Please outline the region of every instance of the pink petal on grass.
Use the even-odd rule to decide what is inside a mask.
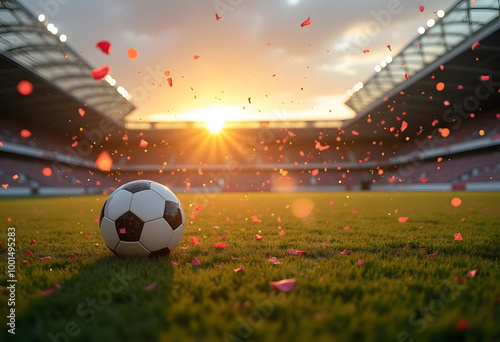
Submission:
[[[459,240],[463,240],[461,234],[462,233],[458,233],[454,235],[454,239],[455,241]]]
[[[280,262],[276,257],[271,257],[269,260],[270,263],[274,265],[275,264],[282,264],[281,260]]]
[[[190,240],[193,245],[201,245],[201,244],[198,239],[198,237],[190,237]]]
[[[212,243],[212,245],[216,248],[221,249],[225,248],[225,246],[226,244],[222,242],[220,243]]]
[[[53,289],[49,289],[47,290],[41,290],[40,293],[42,296],[51,296],[53,295],[55,290]]]
[[[179,264],[173,261],[171,263],[172,267],[177,267],[178,265]]]
[[[27,260],[23,260],[23,263],[28,264],[29,262]]]
[[[36,240],[31,240],[30,243],[30,245],[36,244],[37,243]]]
[[[251,216],[252,221],[255,223],[260,223],[261,221],[256,215],[252,215],[254,216]]]
[[[58,283],[54,283],[54,287],[55,285],[56,289],[61,290],[62,286],[62,285]]]
[[[244,270],[244,266],[242,265],[238,268],[234,269],[234,272],[237,273],[242,272]]]
[[[437,256],[437,253],[434,253],[427,255],[427,258],[433,258]]]
[[[398,220],[400,223],[405,223],[408,219],[410,217],[399,217]]]
[[[27,257],[28,255],[28,257],[33,255],[33,253],[29,250],[27,250],[25,254]]]
[[[278,234],[281,236],[284,236],[285,235],[285,231],[284,230],[280,230]]]
[[[343,228],[345,231],[349,231],[351,229],[350,226],[347,226]]]
[[[221,236],[220,240],[225,240],[226,239],[226,235],[222,235],[224,236]]]
[[[302,255],[308,253],[305,251],[296,250],[292,249],[289,249],[288,252],[293,255]]]
[[[199,260],[195,257],[194,257],[192,261],[192,265],[195,266],[199,266],[201,264]]]
[[[85,234],[84,238],[85,236],[85,239],[89,239],[93,237],[90,235]]]
[[[42,257],[39,259],[43,261],[44,260],[48,260],[53,258],[51,256],[47,256],[46,257]]]
[[[286,292],[287,292],[291,291],[294,287],[295,283],[295,279],[293,278],[289,279],[285,279],[278,281],[268,283],[275,289],[279,291]]]
[[[260,235],[256,234],[255,236],[254,234],[254,239],[257,240],[263,240],[264,237]]]
[[[342,255],[349,255],[353,253],[352,250],[345,250],[339,253]]]
[[[365,265],[365,261],[362,259],[358,259],[358,260],[357,264],[361,266],[364,266]]]
[[[471,279],[475,277],[477,270],[478,269],[474,269],[474,270],[469,271],[466,275],[467,278]]]
[[[157,283],[155,282],[145,287],[145,289],[149,291],[154,289],[157,285]]]
[[[419,8],[420,12],[424,12],[425,8],[423,5],[419,5]]]
[[[188,246],[182,246],[181,248],[182,250],[186,250],[190,247]]]

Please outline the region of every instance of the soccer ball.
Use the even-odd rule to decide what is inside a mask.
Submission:
[[[178,244],[184,232],[185,218],[181,203],[172,191],[166,187],[156,182],[147,180],[138,180],[123,185],[116,189],[104,203],[100,218],[100,228],[103,239],[109,249],[118,256],[137,256],[154,257],[169,254]]]

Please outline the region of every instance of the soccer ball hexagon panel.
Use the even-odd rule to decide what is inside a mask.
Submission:
[[[121,186],[114,191],[105,203],[101,212],[100,227],[103,239],[109,249],[119,256],[147,256],[152,257],[169,254],[178,244],[184,231],[185,218],[181,203],[172,191],[166,187],[153,181],[144,180],[130,182]]]

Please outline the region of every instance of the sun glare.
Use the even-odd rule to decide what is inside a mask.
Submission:
[[[206,118],[205,121],[204,121],[209,132],[213,134],[220,133],[223,129],[225,121],[223,118],[217,117],[212,117],[210,118]]]

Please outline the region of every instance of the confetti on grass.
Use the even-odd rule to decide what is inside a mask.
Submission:
[[[463,240],[461,234],[462,233],[458,233],[454,235],[454,239],[455,241],[462,240]]]
[[[218,243],[212,243],[212,245],[216,248],[220,249],[224,249],[226,244],[222,242]]]
[[[292,249],[290,249],[288,250],[289,254],[296,255],[302,255],[308,253],[305,251],[296,250]]]
[[[198,237],[190,237],[190,242],[194,245],[201,245],[201,242],[199,242]]]
[[[242,272],[244,270],[244,266],[242,265],[238,268],[234,269],[234,272],[237,273]]]
[[[195,257],[194,257],[192,261],[192,265],[195,266],[199,266],[201,264],[199,260]]]
[[[154,289],[157,285],[157,283],[155,282],[145,287],[146,290],[149,291]]]
[[[278,281],[268,283],[275,289],[279,291],[285,292],[289,292],[290,291],[294,288],[295,284],[295,279],[293,278],[289,279],[285,279]]]

